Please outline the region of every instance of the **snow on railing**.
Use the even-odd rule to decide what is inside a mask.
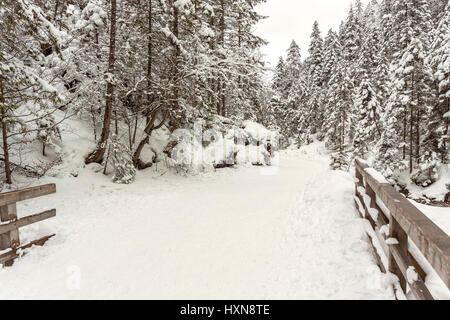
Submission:
[[[42,246],[47,240],[56,234],[53,234],[30,242],[30,243],[20,246],[19,228],[56,216],[56,209],[49,210],[36,214],[18,219],[17,214],[17,208],[16,203],[22,201],[46,195],[51,194],[56,192],[56,184],[48,184],[40,186],[14,191],[3,193],[0,194],[0,225],[0,265],[11,266],[14,260],[22,255],[24,249],[28,248],[34,245],[38,245]]]
[[[417,256],[417,252],[411,253],[411,247],[417,248],[422,255],[447,287],[450,289],[450,237],[389,184],[380,173],[369,167],[367,163],[360,159],[355,159],[355,205],[361,217],[368,220],[374,232],[368,232],[380,269],[384,272],[388,271],[396,275],[399,279],[401,288],[405,294],[410,290],[416,299],[427,300],[432,300],[433,297],[425,283],[429,269],[424,264],[421,258]],[[388,257],[387,266],[385,261],[384,256]]]

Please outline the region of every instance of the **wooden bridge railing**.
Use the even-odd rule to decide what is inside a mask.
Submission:
[[[380,268],[384,272],[389,271],[397,276],[400,280],[400,286],[405,294],[408,286],[416,299],[429,300],[434,299],[425,283],[426,274],[414,255],[410,251],[408,244],[409,239],[416,246],[448,288],[450,288],[450,237],[404,197],[401,193],[397,192],[391,185],[382,179],[381,175],[367,165],[363,160],[357,159],[355,163],[356,182],[355,195],[355,205],[361,216],[369,221],[374,231],[374,236],[369,235],[373,245],[376,240],[382,250],[375,250]],[[386,267],[381,258],[383,254],[389,259]]]
[[[54,236],[54,234],[47,236],[24,245],[20,246],[19,228],[56,216],[56,210],[54,209],[18,219],[17,214],[17,208],[16,203],[22,201],[50,194],[57,192],[55,183],[14,191],[3,193],[0,194],[0,251],[7,250],[8,251],[0,255],[0,265],[11,266],[15,258],[19,257],[20,251],[30,247],[33,245],[42,245],[50,238]]]

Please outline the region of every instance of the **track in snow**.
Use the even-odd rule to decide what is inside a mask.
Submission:
[[[316,155],[317,149],[308,155],[297,151],[283,152],[278,173],[270,175],[258,168],[225,169],[214,173],[188,178],[167,175],[151,179],[155,172],[147,172],[140,175],[137,182],[130,186],[113,185],[107,178],[85,171],[76,179],[55,180],[58,191],[56,195],[30,201],[19,207],[19,214],[36,213],[42,208],[57,207],[57,217],[23,230],[22,241],[52,232],[58,233],[43,248],[32,248],[30,253],[16,262],[13,268],[0,270],[0,299],[23,298],[105,298],[186,299],[394,299],[389,280],[376,266],[363,230],[363,226],[352,206],[353,182],[349,174],[329,171],[323,157]]]

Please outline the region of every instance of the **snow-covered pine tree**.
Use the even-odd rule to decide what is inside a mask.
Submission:
[[[338,61],[333,68],[329,84],[327,95],[327,103],[324,128],[326,129],[325,136],[327,147],[333,151],[332,157],[332,161],[330,165],[333,169],[344,169],[348,168],[349,160],[347,140],[348,134],[346,130],[350,119],[349,117],[352,105],[351,94],[352,90],[352,86],[349,72],[343,61]]]
[[[358,78],[358,66],[357,62],[360,54],[361,46],[362,28],[358,10],[355,11],[353,7],[351,7],[347,18],[344,25],[340,31],[340,35],[342,44],[342,56],[347,66],[348,71],[352,81],[352,86],[355,87],[359,84],[361,79]]]
[[[450,156],[448,147],[449,143],[450,98],[450,12],[450,3],[446,12],[442,17],[434,33],[434,38],[431,51],[428,60],[432,67],[434,75],[434,87],[436,91],[436,98],[433,104],[428,109],[426,116],[426,124],[424,127],[424,136],[422,144],[422,152],[419,159],[419,169],[412,178],[417,184],[425,187],[433,183],[439,178],[438,167],[442,164],[448,164],[450,160]]]
[[[323,81],[323,55],[324,57],[323,48],[323,41],[319,27],[318,23],[316,20],[313,25],[313,28],[310,39],[309,53],[308,62],[309,73],[312,81],[312,84],[316,87],[321,88]]]
[[[331,28],[326,35],[324,42],[324,46],[323,63],[322,61],[323,67],[323,75],[322,73],[323,82],[327,87],[333,67],[337,61],[340,48],[339,44],[339,40],[337,35]]]
[[[380,101],[375,90],[374,89],[370,79],[368,77],[364,77],[364,79],[356,92],[354,99],[355,106],[354,108],[357,112],[356,117],[355,134],[353,138],[353,153],[355,157],[365,157],[370,149],[381,136],[382,132],[380,121],[381,107]]]
[[[285,80],[286,73],[286,68],[285,63],[283,57],[280,56],[278,63],[274,71],[274,74],[272,80],[272,89],[276,91],[277,92],[281,92],[285,86],[284,84]]]
[[[288,49],[287,57],[285,65],[286,76],[285,85],[282,91],[282,93],[285,98],[289,95],[290,91],[299,78],[301,73],[302,68],[300,48],[293,39]]]
[[[307,70],[307,75],[308,97],[307,105],[303,112],[307,114],[303,116],[304,120],[302,124],[308,126],[303,129],[308,133],[314,134],[320,131],[323,123],[323,116],[324,112],[323,108],[324,92],[323,88],[324,82],[323,64],[324,56],[323,42],[317,21],[314,21],[309,50],[309,56],[305,63]],[[308,135],[301,140],[306,142],[311,140]]]
[[[136,173],[136,169],[133,163],[131,154],[126,150],[128,149],[121,141],[116,134],[112,134],[111,139],[109,146],[109,155],[112,159],[113,167],[113,182],[120,184],[131,184],[135,179]]]
[[[48,81],[53,76],[48,67],[50,59],[55,63],[60,63],[60,34],[53,24],[48,20],[40,8],[28,0],[8,1],[1,0],[0,5],[0,20],[2,24],[0,31],[0,89],[0,119],[2,126],[2,142],[3,156],[1,160],[4,162],[6,183],[12,184],[11,165],[12,152],[10,144],[16,145],[31,142],[39,137],[39,133],[42,129],[38,125],[51,117],[61,99],[56,86]],[[56,130],[57,123],[53,121],[46,121],[48,131]],[[52,48],[52,57],[46,58],[51,54],[49,48]]]
[[[294,138],[298,148],[303,144],[307,144],[311,142],[310,133],[311,117],[311,113],[308,107],[308,99],[310,94],[308,91],[308,86],[301,75],[294,84],[290,92],[286,101],[286,105],[287,109],[285,126],[287,127],[287,135]]]
[[[378,80],[376,76],[380,76],[377,63],[382,63],[379,59],[380,46],[378,21],[376,15],[376,3],[371,2],[368,7],[364,16],[365,24],[362,30],[361,39],[361,45],[358,63],[358,77],[362,81],[354,90],[353,103],[353,111],[355,122],[355,133],[353,137],[353,152],[354,156],[365,157],[370,148],[381,137],[382,131],[380,120],[380,115],[382,112],[382,99],[377,91],[383,88],[379,88],[373,83],[383,83],[384,78]]]

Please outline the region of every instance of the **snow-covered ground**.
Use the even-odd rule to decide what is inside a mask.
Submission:
[[[394,299],[390,278],[380,272],[370,251],[363,225],[353,207],[353,181],[349,174],[328,170],[328,161],[320,144],[314,144],[302,150],[281,152],[279,170],[254,167],[229,168],[191,177],[182,177],[152,169],[140,173],[133,185],[115,185],[107,178],[88,169],[81,170],[77,178],[47,178],[45,182],[56,182],[57,194],[28,201],[19,205],[19,215],[24,215],[55,207],[57,211],[57,217],[21,229],[22,242],[55,232],[57,236],[48,241],[44,247],[34,247],[12,267],[0,270],[0,299],[27,298],[52,298],[75,299],[79,298],[228,299],[300,299],[307,298],[330,299]]]

